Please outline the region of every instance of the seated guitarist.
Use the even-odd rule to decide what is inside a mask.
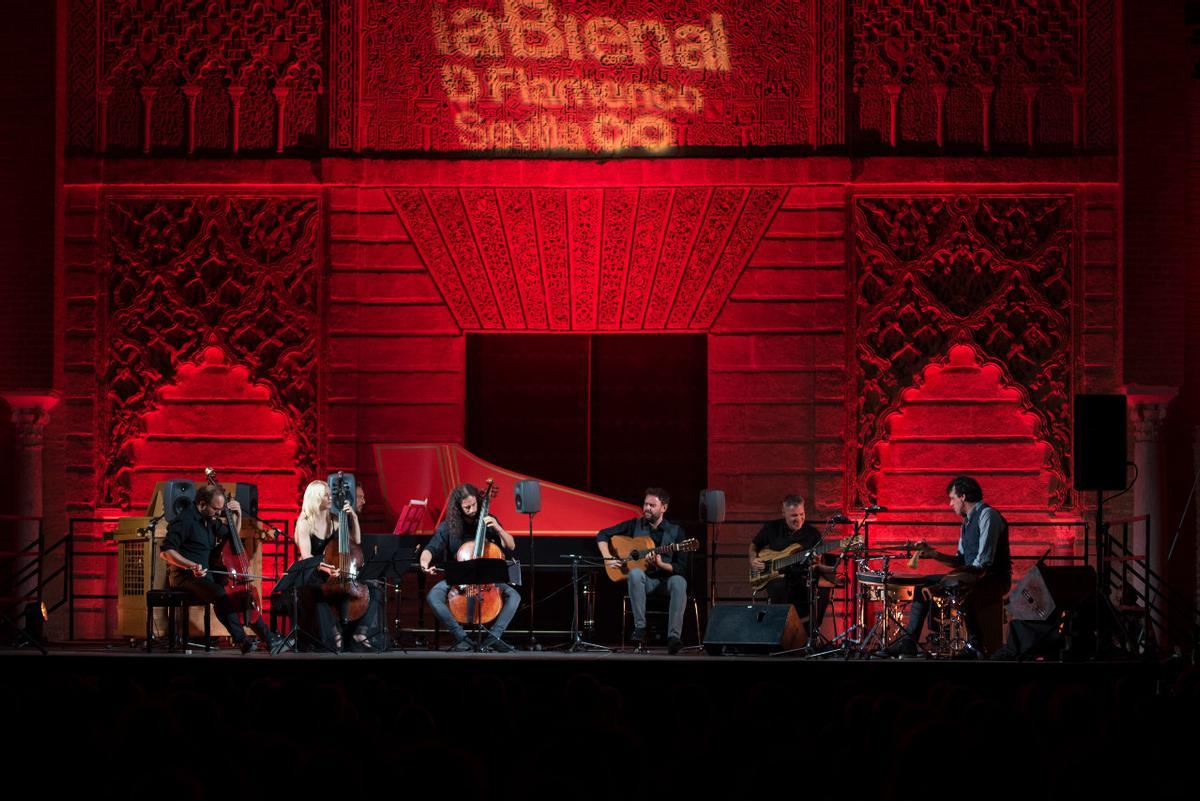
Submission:
[[[765,548],[775,552],[782,552],[793,545],[799,545],[802,550],[811,549],[823,540],[820,531],[810,523],[806,523],[805,499],[798,494],[789,494],[782,501],[782,518],[765,523],[749,545],[749,558],[751,569],[761,571],[766,567],[759,555]],[[809,566],[806,562],[786,567],[782,575],[768,582],[765,587],[770,604],[792,603],[801,619],[808,618],[810,605]],[[817,620],[818,626],[828,605],[829,595],[827,590],[820,590]]]
[[[994,611],[999,622],[999,607],[1011,584],[1011,562],[1007,521],[998,511],[984,502],[982,488],[974,478],[960,476],[952,480],[947,487],[950,508],[963,519],[956,555],[943,554],[927,547],[921,547],[919,553],[956,568],[943,582],[953,579],[971,586],[962,606],[968,638],[961,656],[965,658],[981,658],[984,654],[982,612]],[[889,649],[893,655],[911,656],[918,654],[917,646],[929,608],[929,600],[919,596],[912,604],[906,634]],[[930,591],[937,594],[937,584]],[[998,641],[988,645],[999,647]]]
[[[633,641],[641,644],[646,638],[646,596],[650,593],[670,595],[667,638],[668,652],[673,655],[682,648],[681,631],[687,596],[686,576],[688,559],[685,552],[672,553],[650,554],[646,559],[646,570],[635,567],[629,570],[627,584],[634,622]],[[663,518],[671,500],[666,491],[655,486],[645,490],[642,516],[599,531],[597,535],[598,547],[608,567],[621,568],[621,562],[615,559],[611,541],[613,536],[650,537],[656,547],[682,542],[686,536],[682,527]]]

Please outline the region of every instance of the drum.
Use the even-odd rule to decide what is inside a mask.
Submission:
[[[921,588],[933,585],[940,579],[940,575],[913,576],[909,575],[891,575],[886,577],[883,573],[867,569],[860,569],[856,575],[864,600],[868,602],[884,601],[889,604],[900,603],[911,603]]]
[[[938,585],[948,591],[956,592],[961,595],[971,588],[980,577],[980,574],[966,570],[956,570],[941,578]]]

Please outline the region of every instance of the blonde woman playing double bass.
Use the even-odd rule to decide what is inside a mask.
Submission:
[[[338,534],[338,515],[332,511],[332,497],[328,483],[318,480],[310,483],[305,490],[301,511],[295,524],[294,535],[300,559],[323,555],[331,542],[335,542]],[[317,637],[327,650],[343,651],[346,634],[329,604],[321,600],[320,585],[334,575],[335,569],[327,563],[321,563],[309,576],[301,593],[301,616],[305,619],[301,626]],[[368,585],[370,599],[367,611],[362,617],[348,625],[353,650],[366,651],[377,650],[372,641],[372,633],[379,628],[381,612],[382,593],[376,587]],[[355,508],[347,501],[344,507],[351,543],[362,544],[358,513],[366,501],[361,489],[357,494]]]

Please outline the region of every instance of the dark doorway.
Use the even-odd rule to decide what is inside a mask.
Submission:
[[[669,517],[681,522],[696,519],[695,500],[706,481],[707,360],[705,335],[471,334],[467,343],[467,448],[484,458],[510,469],[627,502],[640,503],[643,489],[651,485],[663,486],[673,497]]]

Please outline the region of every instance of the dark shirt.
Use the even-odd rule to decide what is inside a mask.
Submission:
[[[452,536],[447,522],[443,520],[423,550],[431,551],[434,564],[444,566],[447,561],[454,561],[456,552],[463,542],[473,541],[475,531],[471,530],[469,537],[457,537]],[[485,531],[485,536],[487,540],[496,544],[504,554],[505,559],[510,559],[513,552],[506,548],[498,533],[488,527]],[[497,517],[497,525],[502,525]]]
[[[597,541],[611,543],[612,536],[642,537],[649,536],[656,547],[677,543],[687,539],[683,527],[664,518],[657,528],[651,528],[644,518],[640,517],[625,521],[616,525],[603,529],[597,533]],[[663,562],[672,564],[675,573],[686,578],[690,560],[687,552],[666,552],[659,555]],[[652,567],[646,574],[658,578],[672,573]]]
[[[794,531],[788,527],[785,519],[781,518],[764,524],[752,541],[755,551],[759,552],[766,548],[776,551],[781,551],[798,542],[805,551],[821,542],[822,536],[819,530],[810,523],[806,522],[799,529]],[[805,562],[789,566],[784,572],[789,581],[807,580],[808,569]]]
[[[780,518],[765,523],[753,539],[753,545],[756,551],[761,551],[764,547],[776,551],[781,551],[793,544],[799,543],[805,549],[810,548],[822,540],[822,535],[816,527],[809,523],[804,523],[800,529],[793,531],[788,527],[785,519]]]
[[[198,564],[207,570],[215,560],[219,565],[219,559],[214,559],[214,553],[228,535],[229,526],[221,520],[206,521],[193,506],[188,506],[169,526],[161,548],[162,552],[174,550],[186,559]],[[191,572],[172,567],[171,575]]]

